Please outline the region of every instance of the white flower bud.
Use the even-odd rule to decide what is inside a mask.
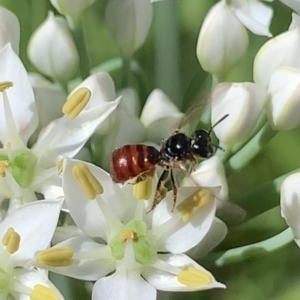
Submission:
[[[108,28],[111,34],[117,42],[121,50],[125,56],[130,56],[139,48],[143,45],[147,36],[152,20],[152,5],[149,0],[110,0],[107,5],[106,12],[106,20]]]
[[[254,62],[254,81],[268,88],[269,81],[272,74],[277,68],[281,67],[285,67],[300,68],[300,62],[299,58],[300,48],[300,27],[296,25],[299,24],[297,19],[300,16],[293,14],[293,20],[289,31],[287,31],[273,38],[268,41],[261,47],[256,56]]]
[[[197,44],[197,50],[196,50],[198,59],[203,69],[208,72],[219,77],[223,76],[240,60],[247,50],[248,44],[248,35],[246,30],[239,20],[229,7],[222,0],[211,8],[204,21],[200,32]]]
[[[293,232],[295,241],[300,248],[300,184],[299,186],[300,178],[300,173],[298,172],[287,177],[283,182],[281,186],[281,194],[280,198],[281,206],[281,213],[282,217],[286,220],[286,222]]]
[[[280,68],[272,74],[270,79],[269,88],[268,92],[270,97],[267,107],[268,116],[271,123],[274,129],[281,130],[290,130],[299,126],[300,126],[300,113],[299,115],[300,107],[300,70],[291,68]]]
[[[19,53],[20,31],[20,25],[17,17],[10,11],[2,7],[0,7],[0,49],[2,49],[7,43],[11,43],[13,49],[17,54]]]
[[[244,140],[250,133],[254,127],[263,109],[266,102],[267,96],[266,90],[259,85],[253,83],[249,83],[233,83],[224,98],[220,99],[220,101],[215,103],[212,108],[211,121],[213,125],[225,115],[228,114],[230,115],[219,125],[214,128],[214,132],[219,139],[221,144],[228,146],[231,146],[236,143]],[[219,89],[223,89],[225,83],[217,86],[214,92],[217,94]]]
[[[117,95],[122,96],[122,100],[120,101],[119,108],[123,109],[127,114],[137,117],[139,113],[139,106],[140,108],[138,96],[136,90],[132,88],[128,87],[119,91]]]
[[[151,93],[147,99],[141,114],[140,120],[145,126],[147,131],[146,136],[147,139],[160,144],[162,139],[164,139],[170,136],[176,128],[176,125],[179,121],[183,115],[178,109],[161,90],[155,88]]]
[[[79,60],[78,52],[64,20],[60,17],[55,17],[53,13],[49,13],[47,18],[36,30],[31,37],[28,46],[28,57],[37,69],[42,73],[58,81],[62,81],[63,82],[69,80],[76,70],[78,66]]]
[[[66,15],[70,15],[71,16],[81,14],[85,9],[86,8],[94,3],[97,0],[50,0],[50,1],[55,8],[56,8],[59,13],[66,16]]]

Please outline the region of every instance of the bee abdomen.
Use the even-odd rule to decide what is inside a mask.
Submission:
[[[110,174],[113,181],[118,183],[122,183],[130,179],[135,177],[144,172],[148,170],[157,164],[160,158],[160,153],[158,150],[151,146],[137,144],[135,145],[126,145],[119,148],[115,150],[112,154],[112,160],[110,170]]]

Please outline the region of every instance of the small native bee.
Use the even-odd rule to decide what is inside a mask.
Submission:
[[[156,165],[160,166],[164,169],[158,181],[155,196],[150,211],[152,211],[156,206],[166,195],[166,190],[163,185],[170,175],[171,183],[173,191],[173,210],[175,206],[177,197],[177,189],[172,169],[175,168],[180,168],[188,172],[192,172],[197,163],[196,157],[204,159],[211,157],[217,149],[225,150],[211,142],[211,135],[212,129],[230,115],[228,114],[225,115],[212,126],[208,131],[202,129],[196,130],[190,137],[179,130],[190,121],[192,114],[195,114],[195,110],[192,106],[184,116],[177,128],[169,138],[162,142],[160,151],[154,147],[141,144],[133,144],[125,145],[113,151],[110,169],[110,174],[113,181],[117,183],[123,183],[134,178],[133,184],[143,180],[150,174],[154,174]]]

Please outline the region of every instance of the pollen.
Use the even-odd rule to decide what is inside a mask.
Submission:
[[[0,161],[0,175],[1,177],[5,177],[6,175],[6,170],[9,165],[8,161]]]
[[[38,262],[48,266],[55,267],[59,267],[68,266],[72,265],[73,261],[73,256],[74,252],[72,248],[68,247],[53,247],[39,252],[36,258]]]
[[[121,237],[121,243],[125,243],[126,241],[131,240],[135,242],[138,240],[138,237],[136,232],[132,230],[126,229],[122,232]]]
[[[188,286],[202,285],[211,283],[212,281],[211,275],[207,272],[202,271],[193,267],[188,267],[178,273],[177,278],[177,279],[180,283],[185,285]]]
[[[13,86],[13,83],[9,81],[3,81],[5,82],[0,82],[0,92],[3,92],[9,88]]]
[[[89,89],[85,88],[80,88],[72,94],[69,97],[64,105],[61,111],[71,119],[75,119],[85,107],[89,101],[91,97],[91,92]]]
[[[11,254],[16,253],[14,252],[18,251],[21,239],[19,234],[11,227],[6,231],[2,239],[2,243],[5,247],[6,246],[7,251]]]
[[[210,201],[212,197],[212,194],[210,190],[206,188],[202,188],[198,191],[194,193],[178,205],[176,209],[177,209],[180,214],[181,212],[182,218],[182,220],[186,222],[190,221],[196,213]]]
[[[81,163],[77,163],[73,168],[72,170],[73,174],[77,180],[80,185],[81,188],[85,194],[87,198],[92,200],[95,199],[98,194],[102,194],[103,192],[103,188],[99,181],[96,178],[85,164]]]
[[[40,284],[36,284],[38,285],[35,285],[32,291],[29,295],[29,298],[32,300],[59,300],[59,298],[55,292],[48,287],[44,286]]]
[[[152,177],[147,176],[145,179],[133,185],[133,195],[135,199],[140,200],[146,200],[150,198],[152,189]]]

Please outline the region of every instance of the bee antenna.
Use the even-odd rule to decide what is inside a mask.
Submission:
[[[212,126],[209,130],[208,133],[208,135],[210,135],[213,129],[214,128],[225,119],[230,115],[228,114],[227,114],[222,117],[213,125]],[[212,146],[216,146],[214,147],[218,148],[224,151],[225,150],[220,147],[215,145]]]
[[[219,149],[224,152],[225,152],[225,149],[221,147],[218,145],[211,143],[209,144],[217,149]]]

